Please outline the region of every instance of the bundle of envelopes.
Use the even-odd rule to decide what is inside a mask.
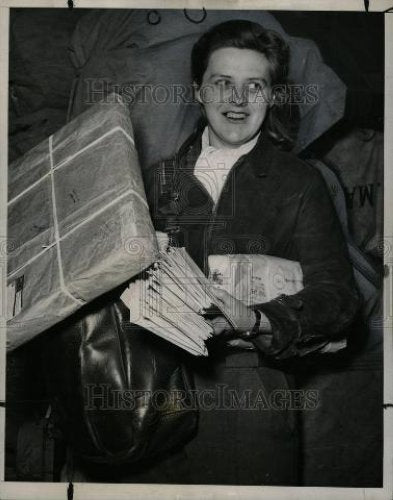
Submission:
[[[130,283],[129,287],[125,290],[121,297],[123,301],[130,309],[130,322],[138,325],[160,336],[195,355],[207,355],[205,342],[212,334],[212,328],[200,312],[214,304],[211,283],[183,248],[170,247],[167,251],[161,251],[159,260],[143,275],[138,279]]]

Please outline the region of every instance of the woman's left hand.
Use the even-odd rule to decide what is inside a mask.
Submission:
[[[218,316],[209,321],[214,330],[213,335],[225,335],[240,336],[252,330],[256,322],[256,317],[254,311],[248,307],[241,301],[235,298],[230,294],[224,290],[214,287],[212,291],[216,299],[215,306],[228,316],[230,319],[231,323],[223,316]]]

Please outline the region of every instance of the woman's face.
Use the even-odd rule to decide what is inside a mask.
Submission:
[[[254,50],[229,47],[215,50],[210,56],[207,68],[203,76],[202,84],[196,91],[196,98],[203,107],[208,122],[210,143],[213,147],[224,148],[235,148],[249,141],[258,133],[265,118],[269,105],[271,93],[270,65],[266,57],[261,53]]]

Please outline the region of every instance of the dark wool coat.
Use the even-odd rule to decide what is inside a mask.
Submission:
[[[273,328],[273,343],[269,354],[279,358],[306,352],[326,341],[340,336],[352,321],[359,307],[359,298],[348,257],[345,239],[325,182],[317,170],[289,153],[280,151],[263,132],[255,147],[237,161],[230,172],[215,208],[207,191],[193,174],[195,163],[201,151],[201,127],[187,140],[173,159],[160,164],[149,173],[148,194],[153,218],[157,229],[166,230],[175,227],[186,249],[202,269],[207,273],[207,256],[213,254],[266,254],[300,262],[303,273],[304,289],[293,296],[282,296],[269,302],[257,306],[269,319]],[[258,338],[253,342],[258,346]]]

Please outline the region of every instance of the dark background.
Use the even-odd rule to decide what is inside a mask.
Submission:
[[[72,82],[76,74],[69,57],[69,39],[78,20],[87,13],[88,9],[11,9],[10,24],[10,63],[9,67],[10,89],[10,120],[9,157],[11,161],[52,133],[65,123]],[[272,13],[290,35],[311,39],[318,45],[324,60],[339,76],[348,87],[345,120],[354,125],[383,130],[384,54],[384,19],[382,13],[348,12],[318,12],[276,11]]]

